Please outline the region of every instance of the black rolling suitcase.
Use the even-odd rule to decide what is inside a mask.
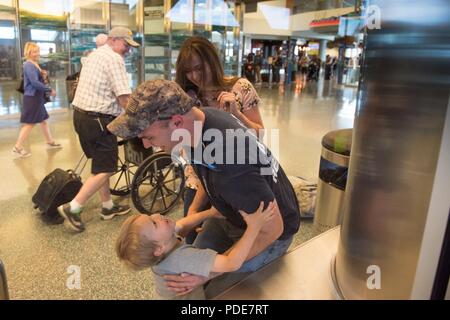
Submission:
[[[80,176],[87,162],[87,158],[83,155],[74,170],[65,170],[58,168],[53,171],[44,178],[32,198],[34,205],[34,207],[40,211],[40,216],[45,223],[50,224],[60,224],[64,222],[64,220],[57,211],[57,207],[65,203],[70,201],[74,198],[81,188],[82,184]],[[80,166],[84,158],[85,160],[83,166]],[[80,167],[82,168],[77,174],[77,172]]]

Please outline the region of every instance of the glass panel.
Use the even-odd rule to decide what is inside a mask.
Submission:
[[[1,107],[0,111],[0,115],[5,115],[19,112],[21,107],[21,95],[15,89],[19,73],[20,55],[19,48],[17,44],[18,40],[16,36],[17,35],[16,20],[16,10],[14,6],[14,1],[10,0],[0,0],[0,103]]]
[[[137,0],[116,0],[111,2],[111,27],[121,26],[129,28],[133,33],[135,41],[142,44],[142,36],[139,32],[139,21],[142,21],[140,17],[141,17],[139,4]],[[129,53],[125,59],[126,68],[129,79],[130,87],[135,88],[143,79],[141,63],[141,54],[142,48],[131,48]]]
[[[211,14],[210,1],[206,0],[194,0],[194,17],[193,34],[195,35],[204,37],[211,40],[212,20],[210,14],[207,18],[207,13]]]
[[[187,38],[193,35],[203,36],[213,42],[217,49],[225,70],[226,75],[237,75],[240,32],[240,5],[235,5],[234,1],[212,0],[145,0],[144,5],[144,28],[145,48],[144,52],[145,64],[145,79],[153,79],[158,78],[175,79],[175,66],[181,45]]]
[[[194,34],[202,36],[209,39],[213,43],[217,49],[223,65],[225,74],[230,75],[237,76],[238,64],[240,25],[240,5],[235,5],[233,1],[226,2],[222,0],[195,0],[195,15]]]
[[[64,0],[57,1],[49,0],[20,0],[19,16],[17,14],[14,0],[0,0],[0,87],[1,109],[0,114],[19,113],[21,106],[22,97],[15,89],[21,71],[23,47],[27,41],[37,42],[41,49],[40,65],[50,73],[52,85],[57,91],[56,99],[45,106],[50,109],[68,106],[65,81],[66,76],[79,71],[81,67],[81,58],[96,48],[95,37],[100,33],[106,33],[113,26],[126,26],[133,31],[135,40],[143,44],[141,48],[132,50],[126,58],[126,66],[130,79],[130,86],[135,87],[144,80],[157,78],[174,79],[176,60],[182,43],[193,34],[204,36],[214,43],[219,52],[226,75],[237,75],[240,38],[241,38],[240,25],[242,19],[241,6],[234,1],[214,0]],[[20,23],[16,25],[17,17]]]
[[[224,62],[224,69],[225,75],[230,76],[238,76],[239,53],[240,33],[241,9],[241,5],[230,2],[226,2],[225,10],[226,14],[225,18],[226,24],[222,34],[222,45],[219,50],[219,52]]]
[[[107,33],[107,24],[109,13],[109,2],[100,0],[71,0],[70,17],[70,38],[71,54],[70,61],[72,74],[81,70],[81,59],[87,55],[96,48],[95,39],[98,34],[103,33]]]
[[[181,46],[185,40],[192,36],[193,30],[193,0],[175,0],[170,11],[168,15],[170,20],[171,30],[171,79],[175,79],[175,73],[176,61],[178,57]]]
[[[39,62],[42,68],[48,71],[50,78],[52,87],[56,89],[57,95],[52,101],[46,104],[46,109],[54,109],[68,106],[65,84],[65,79],[69,71],[69,59],[68,36],[67,24],[68,16],[68,1],[34,0],[21,0],[19,9],[20,19],[20,28],[22,51],[25,44],[29,41],[35,42],[40,48],[41,57]]]
[[[170,21],[166,14],[168,13],[167,8],[170,8],[170,0],[144,0],[144,41],[145,45],[144,52],[144,72],[145,80],[154,79],[171,79],[171,74],[170,61],[171,63],[170,52]]]

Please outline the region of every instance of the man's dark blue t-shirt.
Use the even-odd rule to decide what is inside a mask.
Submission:
[[[210,199],[211,204],[225,216],[236,227],[245,228],[245,223],[238,210],[242,210],[248,213],[254,213],[262,200],[266,207],[268,203],[276,199],[284,224],[284,230],[279,239],[283,240],[298,232],[300,221],[300,214],[297,200],[293,188],[283,170],[276,159],[272,157],[270,151],[253,134],[249,134],[246,127],[233,115],[214,108],[201,108],[205,115],[205,120],[202,130],[203,137],[200,149],[191,151],[197,155],[196,157],[191,154],[193,167]]]

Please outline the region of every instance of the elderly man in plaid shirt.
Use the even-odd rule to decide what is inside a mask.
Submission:
[[[130,211],[130,207],[116,204],[112,201],[109,189],[109,178],[117,170],[118,152],[117,138],[107,130],[106,126],[121,113],[126,106],[131,93],[125,68],[124,57],[129,51],[130,47],[136,47],[140,45],[132,39],[132,33],[129,29],[122,27],[115,27],[109,32],[106,44],[102,46],[89,55],[83,66],[80,76],[78,87],[73,101],[74,109],[74,125],[82,148],[87,157],[92,159],[91,175],[86,181],[79,192],[71,202],[58,206],[58,211],[69,223],[70,227],[79,232],[85,229],[81,216],[84,204],[94,193],[98,191],[102,202],[101,217],[107,220],[111,219],[115,216],[126,214]]]

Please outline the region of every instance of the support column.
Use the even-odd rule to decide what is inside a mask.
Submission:
[[[443,45],[442,31],[450,28],[448,17],[450,3],[438,0],[422,1],[417,0],[399,1],[373,0],[373,4],[389,16],[382,15],[381,29],[367,29],[361,79],[355,116],[354,127],[339,246],[335,261],[335,284],[342,296],[349,299],[428,299],[432,296],[434,279],[439,275],[437,270],[440,254],[449,250],[442,247],[447,222],[450,203],[448,195],[448,164],[450,107],[448,82],[445,71],[450,69],[450,60],[448,56],[448,41]],[[419,14],[410,20],[409,10],[403,10],[406,3]]]
[[[321,62],[320,70],[319,79],[323,73],[324,68],[325,64],[326,54],[327,44],[328,40],[326,40],[322,39],[321,41],[320,39],[319,52],[319,57],[321,61]]]

